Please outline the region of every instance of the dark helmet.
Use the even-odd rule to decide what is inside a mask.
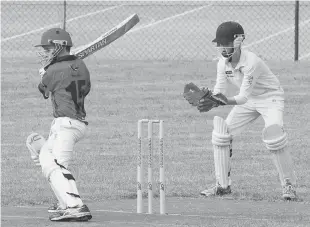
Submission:
[[[52,28],[43,33],[43,34],[41,38],[41,43],[37,45],[34,46],[36,47],[45,46],[47,45],[56,44],[56,43],[61,45],[62,46],[66,46],[71,47],[73,46],[70,34],[66,31],[64,29],[58,28]]]
[[[217,29],[216,34],[216,38],[211,42],[216,42],[216,43],[224,45],[230,43],[228,42],[233,42],[238,35],[242,35],[244,38],[244,31],[242,27],[239,23],[231,21],[221,23]]]

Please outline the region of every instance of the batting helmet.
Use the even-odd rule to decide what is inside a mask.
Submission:
[[[52,28],[43,33],[43,34],[41,38],[41,43],[37,45],[34,46],[36,47],[45,46],[47,45],[56,44],[56,43],[61,45],[62,46],[66,46],[71,47],[73,46],[71,37],[69,33],[63,29],[59,28]]]
[[[220,24],[216,31],[216,38],[211,42],[216,42],[216,43],[224,45],[230,43],[228,42],[233,42],[238,35],[243,35],[244,37],[244,31],[242,27],[239,23],[231,21],[230,21]]]

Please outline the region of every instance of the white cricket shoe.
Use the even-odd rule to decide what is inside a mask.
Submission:
[[[216,195],[222,196],[227,194],[231,194],[232,193],[230,185],[226,188],[224,188],[219,184],[217,182],[217,184],[206,189],[200,192],[200,196],[201,195],[208,197],[213,196],[218,196]]]
[[[286,179],[286,183],[283,187],[283,196],[282,196],[284,200],[295,200],[297,199],[296,190],[294,186],[287,180]]]
[[[92,217],[92,216],[89,209],[86,205],[82,205],[84,206],[72,208],[68,208],[64,210],[53,213],[50,216],[50,220],[53,221],[87,221],[93,218]]]

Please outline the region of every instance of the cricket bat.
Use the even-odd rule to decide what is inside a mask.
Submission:
[[[125,34],[139,22],[140,20],[137,14],[133,14],[117,25],[99,37],[95,40],[88,44],[81,46],[76,49],[71,51],[71,53],[81,59],[83,59],[93,54],[99,50],[107,46]],[[43,75],[44,75],[46,66],[39,70],[39,74],[41,75],[41,79]]]
[[[83,59],[91,55],[101,49],[107,46],[125,34],[139,22],[139,18],[137,14],[133,14],[116,26],[92,42],[88,44],[82,46],[72,51],[72,55],[73,54],[78,57],[78,58]]]

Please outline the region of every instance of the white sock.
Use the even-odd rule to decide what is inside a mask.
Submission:
[[[293,164],[291,156],[287,149],[280,149],[282,150],[274,151],[272,152],[273,158],[274,163],[278,171],[280,180],[282,186],[284,186],[286,182],[284,181],[288,180],[291,184],[296,185],[296,177],[295,173],[293,169]]]

